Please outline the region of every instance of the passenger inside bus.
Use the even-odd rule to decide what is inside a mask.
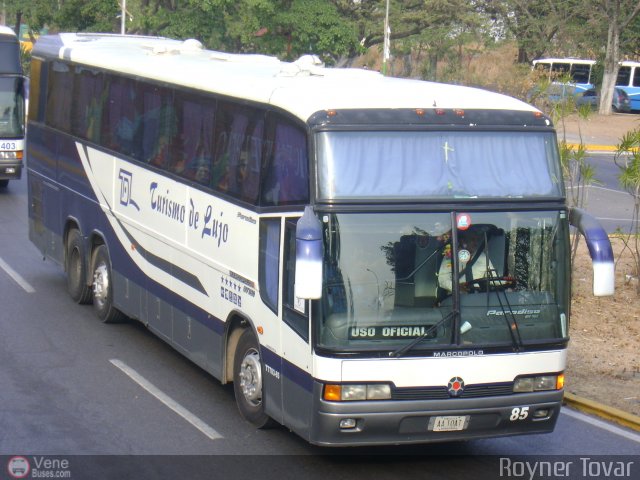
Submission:
[[[478,280],[483,280],[491,286],[506,285],[503,277],[504,259],[504,232],[491,231],[483,225],[478,227],[458,232],[458,263],[460,274],[459,280],[462,292],[471,292],[482,288]],[[443,259],[438,272],[438,285],[448,293],[452,292],[452,282],[453,264],[451,250],[445,248]]]

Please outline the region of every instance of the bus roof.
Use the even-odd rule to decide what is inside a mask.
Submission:
[[[125,74],[193,88],[280,107],[305,121],[315,112],[331,109],[431,108],[488,109],[538,112],[534,107],[511,97],[474,88],[387,77],[376,72],[362,69],[324,68],[315,56],[307,55],[292,63],[282,62],[274,57],[251,54],[230,54],[203,49],[197,40],[180,41],[156,37],[63,33],[39,37],[33,51],[33,57],[58,58],[79,64],[107,69]]]
[[[6,35],[11,36],[17,38],[17,37],[14,31],[9,27],[0,25],[0,35]]]
[[[625,60],[618,63],[620,64],[618,65],[623,66],[636,67],[640,66],[640,62],[638,61]]]
[[[597,62],[594,60],[573,58],[567,57],[569,58],[544,58],[533,60],[532,64],[543,63],[567,63],[578,64],[593,65]]]

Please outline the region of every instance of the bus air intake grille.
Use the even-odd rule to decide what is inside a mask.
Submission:
[[[393,400],[438,400],[451,398],[446,387],[415,387],[393,388],[391,396]],[[513,382],[506,383],[470,385],[465,387],[463,393],[457,398],[475,398],[510,395],[513,394]]]

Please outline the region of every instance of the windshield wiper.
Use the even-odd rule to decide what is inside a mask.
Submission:
[[[407,344],[392,352],[389,352],[389,356],[398,358],[406,353],[414,347],[419,343],[428,337],[431,333],[448,320],[454,317],[457,312],[452,310],[452,311],[428,329],[421,335],[417,337]]]
[[[522,346],[522,338],[519,331],[518,323],[505,291],[503,289],[504,298],[508,311],[505,307],[500,296],[499,281],[500,281],[494,269],[488,269],[488,276],[489,280],[488,285],[493,284],[498,301],[509,330],[513,346],[516,351],[520,351]],[[508,320],[510,315],[512,321]]]

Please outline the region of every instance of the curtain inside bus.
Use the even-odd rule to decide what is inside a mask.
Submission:
[[[561,197],[563,190],[554,137],[551,133],[529,132],[493,132],[453,131],[389,132],[321,132],[317,136],[318,155],[319,196],[321,200],[380,198],[484,198]]]

